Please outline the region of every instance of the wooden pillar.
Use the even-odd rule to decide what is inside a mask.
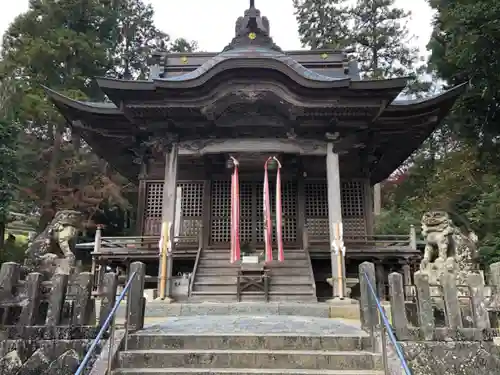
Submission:
[[[91,274],[92,274],[94,286],[95,284],[99,290],[101,286],[101,280],[99,280],[97,276],[98,274],[98,266],[99,268],[98,259],[99,255],[97,254],[100,253],[102,240],[102,225],[97,225],[94,240],[94,246],[92,258]],[[102,267],[104,266],[99,266]]]
[[[202,226],[200,229],[202,233],[202,242],[203,248],[207,248],[210,242],[211,224],[211,194],[212,184],[210,178],[207,176],[204,182],[203,194],[202,221]]]
[[[297,241],[301,246],[304,242],[304,230],[306,226],[305,188],[305,184],[304,171],[302,164],[299,170],[299,174],[297,184]]]
[[[341,198],[341,189],[339,165],[339,158],[338,154],[334,152],[333,143],[328,143],[326,160],[327,180],[328,206],[329,229],[332,272],[333,297],[345,297],[345,264],[343,254],[339,255],[335,253],[334,241],[335,237],[335,226],[342,223]]]
[[[178,151],[179,147],[177,143],[173,143],[165,153],[165,169],[162,206],[162,230],[161,234],[163,239],[162,244],[162,248],[160,252],[159,281],[159,296],[163,299],[171,297],[171,293],[173,261],[173,248],[175,243],[174,239],[177,195],[177,181],[178,159]]]
[[[141,164],[141,168],[139,176],[139,181],[137,203],[136,226],[136,235],[140,236],[144,236],[144,229],[145,213],[147,197],[147,180],[146,182],[147,174],[147,166],[144,162]]]
[[[380,183],[378,183],[374,185],[373,192],[373,211],[375,216],[379,216],[381,212],[381,187]]]

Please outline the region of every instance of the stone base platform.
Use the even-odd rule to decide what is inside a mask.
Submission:
[[[368,334],[357,327],[337,319],[305,316],[292,316],[288,314],[260,316],[236,315],[179,316],[170,318],[160,324],[151,325],[142,330],[131,335],[128,342],[128,349],[119,353],[114,375],[164,375],[169,374],[188,375],[255,375],[259,374],[274,375],[286,374],[295,375],[383,375],[383,365],[381,355],[373,352]]]
[[[337,304],[333,303],[293,303],[289,302],[277,303],[252,302],[230,303],[166,303],[162,301],[147,301],[145,310],[146,324],[150,321],[159,321],[170,317],[193,316],[233,315],[254,316],[265,316],[269,315],[286,316],[297,316],[323,318],[338,318],[359,321],[359,305],[355,303],[348,304],[342,303]],[[117,319],[120,320],[124,319],[126,311],[126,305],[124,302],[120,307],[117,313]],[[99,309],[99,302],[96,307]]]

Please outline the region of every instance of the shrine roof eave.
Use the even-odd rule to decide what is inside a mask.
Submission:
[[[468,84],[462,84],[435,96],[425,99],[402,102],[390,105],[379,118],[375,124],[378,140],[377,145],[381,154],[376,165],[371,171],[371,183],[375,184],[386,179],[420,147],[423,143],[440,125],[451,110],[456,101],[466,90]],[[413,121],[412,125],[408,124]]]
[[[113,103],[109,102],[92,102],[75,100],[61,94],[56,91],[44,86],[42,86],[51,101],[57,106],[63,105],[74,109],[78,111],[106,115],[110,115],[123,116],[123,112]]]
[[[119,109],[111,103],[96,103],[76,101],[45,87],[45,89],[49,97],[71,128],[77,129],[83,139],[90,147],[97,156],[105,160],[119,173],[132,182],[136,182],[139,172],[139,165],[133,163],[133,154],[129,151],[133,144],[134,137],[130,130],[135,128]]]
[[[457,98],[465,92],[467,88],[468,83],[463,83],[441,93],[425,98],[414,99],[398,100],[393,101],[384,111],[384,115],[397,115],[406,114],[412,112],[422,112],[434,107],[435,108],[450,100],[454,103]]]
[[[236,78],[251,77],[257,81],[260,76],[264,77],[266,69],[283,77],[300,90],[335,90],[342,89],[352,91],[353,96],[362,91],[374,92],[387,91],[389,97],[394,98],[394,92],[400,93],[408,84],[408,77],[383,80],[369,80],[334,79],[327,81],[309,79],[294,72],[276,67],[253,66],[245,68],[237,67],[222,69],[223,67],[210,69],[204,74],[189,80],[158,79],[147,81],[122,80],[104,77],[96,77],[97,82],[101,89],[114,103],[118,104],[122,101],[144,102],[161,100],[165,94],[166,90],[177,93],[181,97],[186,95],[188,91],[190,96],[203,95],[196,90],[209,84],[213,86],[218,84],[210,84],[214,80],[224,81],[227,77],[218,76],[228,71]]]

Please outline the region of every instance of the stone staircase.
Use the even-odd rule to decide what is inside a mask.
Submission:
[[[349,335],[312,336],[298,333],[290,334],[218,334],[170,334],[159,331],[140,332],[130,336],[127,350],[119,353],[117,363],[117,369],[113,371],[113,375],[164,375],[168,374],[189,375],[200,374],[251,375],[263,374],[272,375],[284,374],[299,375],[383,375],[383,365],[381,356],[370,351],[370,341],[368,337]]]
[[[237,287],[236,283],[239,265],[229,263],[229,249],[212,248],[202,249],[192,288],[189,302],[229,302],[237,300]],[[270,294],[269,298],[270,302],[289,301],[317,302],[314,279],[307,254],[303,249],[285,249],[285,262],[275,261],[269,264],[270,272]],[[242,291],[241,302],[264,301],[264,291]]]

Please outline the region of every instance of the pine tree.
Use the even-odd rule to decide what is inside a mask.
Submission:
[[[406,23],[409,13],[394,6],[394,0],[357,0],[356,4],[352,5],[348,1],[334,0],[294,0],[295,12],[299,27],[299,34],[304,45],[313,48],[329,47],[352,49],[352,57],[359,61],[362,74],[365,78],[377,79],[416,74],[418,58],[418,49],[410,47],[411,40]]]
[[[351,34],[347,22],[349,18],[349,8],[346,0],[293,0],[295,11],[295,15],[299,25],[299,33],[301,42],[304,47],[308,47],[314,49],[328,48],[339,49],[345,48],[349,43]]]

